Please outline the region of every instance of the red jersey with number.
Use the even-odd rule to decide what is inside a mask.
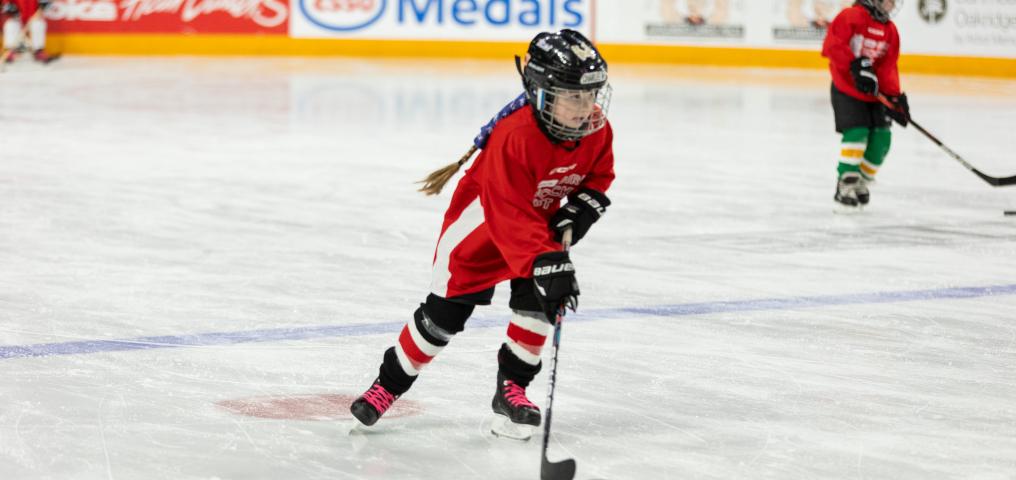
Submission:
[[[889,96],[898,96],[901,92],[898,69],[897,65],[900,51],[900,41],[897,28],[891,20],[886,23],[877,22],[863,6],[855,5],[840,12],[828,27],[823,46],[822,55],[830,60],[829,65],[835,87],[842,92],[863,101],[874,102],[879,101],[873,96],[864,94],[857,90],[849,67],[853,60],[862,56],[872,59],[874,71],[878,79],[880,91]]]
[[[497,123],[485,147],[458,184],[446,213],[434,260],[432,292],[446,298],[487,290],[502,281],[514,278],[530,278],[533,258],[542,253],[562,250],[549,226],[549,219],[560,207],[561,199],[574,191],[585,188],[606,192],[614,179],[612,143],[612,131],[609,124],[578,142],[552,143],[539,127],[531,106],[526,105]]]

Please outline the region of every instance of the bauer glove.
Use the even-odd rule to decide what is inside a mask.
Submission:
[[[577,297],[580,293],[573,265],[569,258],[568,252],[562,251],[558,252],[549,252],[536,256],[533,265],[533,278],[536,296],[550,323],[555,324],[560,308],[569,308],[574,311],[578,304]]]
[[[577,244],[595,222],[605,214],[606,208],[612,203],[603,193],[590,189],[582,189],[568,197],[568,202],[553,215],[550,221],[550,228],[555,231],[555,241],[561,243],[563,234],[566,229],[572,228],[572,245]]]
[[[902,93],[898,96],[888,96],[886,97],[893,106],[893,108],[886,108],[887,115],[903,127],[907,127],[910,120],[910,110],[906,94]]]
[[[873,62],[870,58],[864,57],[859,57],[851,62],[850,67],[851,72],[857,90],[868,95],[875,95],[878,91],[878,79],[873,70]]]

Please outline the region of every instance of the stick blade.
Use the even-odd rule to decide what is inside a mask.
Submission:
[[[551,462],[544,456],[541,466],[541,480],[573,480],[576,470],[576,463],[573,459],[569,459],[559,462]]]
[[[1016,176],[1004,177],[993,177],[983,173],[976,169],[971,169],[975,174],[983,180],[993,186],[1006,186],[1016,184]]]
[[[1012,177],[1007,177],[999,179],[998,184],[998,186],[1007,186],[1016,184],[1016,176],[1010,176]]]

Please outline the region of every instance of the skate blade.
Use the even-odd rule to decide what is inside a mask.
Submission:
[[[513,423],[508,417],[499,414],[495,414],[491,427],[491,433],[498,437],[521,441],[526,441],[530,440],[536,427],[530,425]]]
[[[340,432],[341,432],[348,436],[363,432],[368,428],[360,422],[354,418],[354,419],[339,423]]]
[[[841,215],[857,215],[863,213],[865,207],[861,205],[857,206],[849,206],[837,203],[833,208],[833,213]]]

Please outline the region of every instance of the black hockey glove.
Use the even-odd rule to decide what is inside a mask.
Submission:
[[[561,242],[563,233],[568,227],[572,228],[572,245],[577,244],[595,222],[605,214],[606,208],[612,203],[603,193],[590,189],[583,189],[568,196],[568,202],[553,215],[550,222],[550,228],[555,231],[555,240]]]
[[[898,96],[886,97],[893,106],[895,108],[886,108],[887,115],[903,127],[907,127],[910,120],[910,110],[906,94],[902,93]]]
[[[856,87],[860,92],[871,95],[875,95],[878,91],[878,79],[873,70],[873,62],[870,58],[864,57],[858,57],[850,63],[850,68],[854,81]]]
[[[537,256],[533,263],[533,277],[536,296],[551,324],[556,323],[558,311],[562,307],[569,308],[574,311],[578,304],[579,287],[575,275],[575,271],[567,251],[549,252]]]

